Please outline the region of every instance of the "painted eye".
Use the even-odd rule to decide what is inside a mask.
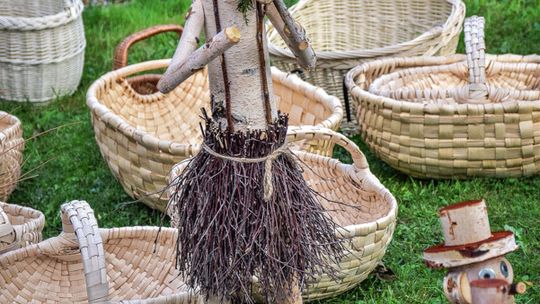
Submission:
[[[496,276],[495,272],[493,269],[489,268],[483,268],[479,273],[479,278],[482,279],[494,279]]]
[[[500,264],[500,270],[502,275],[506,278],[508,278],[509,274],[509,269],[507,264],[505,263],[507,262],[501,261]]]

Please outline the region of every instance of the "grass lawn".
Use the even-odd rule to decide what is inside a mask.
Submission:
[[[20,183],[15,193],[10,197],[11,202],[31,206],[44,212],[47,219],[45,237],[57,235],[61,228],[58,212],[61,204],[74,199],[86,200],[92,204],[101,227],[136,225],[159,225],[161,215],[139,203],[133,203],[113,177],[98,150],[85,101],[86,90],[92,82],[111,69],[113,48],[127,35],[155,24],[182,23],[190,0],[133,0],[131,4],[87,9],[84,14],[87,42],[85,71],[80,88],[74,96],[62,98],[42,107],[1,102],[0,109],[13,113],[22,120],[26,137],[62,125],[76,123],[27,143],[24,171],[38,176]],[[508,257],[513,265],[517,280],[530,281],[536,285],[540,284],[540,177],[516,179],[476,179],[468,181],[425,181],[413,179],[399,173],[373,157],[359,138],[354,137],[370,161],[371,169],[396,197],[399,203],[399,222],[391,245],[384,259],[386,266],[395,272],[395,279],[384,280],[374,275],[350,292],[323,303],[446,303],[441,287],[443,272],[427,270],[422,261],[422,251],[427,247],[442,241],[436,210],[450,203],[483,197],[487,200],[490,210],[490,220],[494,230],[513,229],[522,248]],[[468,15],[479,14],[486,17],[487,50],[491,53],[516,53],[521,54],[540,53],[540,4],[538,0],[468,0]],[[135,46],[129,63],[172,56],[176,43],[172,33]],[[525,296],[518,297],[518,303],[540,303],[540,287],[532,287]]]

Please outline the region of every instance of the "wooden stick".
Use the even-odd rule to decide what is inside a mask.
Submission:
[[[188,12],[183,32],[174,55],[168,68],[165,74],[170,74],[183,64],[188,58],[198,47],[200,41],[199,36],[203,28],[205,20],[202,4],[200,0],[194,0],[191,7]]]
[[[229,27],[220,32],[203,46],[191,54],[182,65],[170,73],[165,73],[158,84],[158,89],[163,93],[167,93],[173,90],[181,83],[187,79],[196,72],[202,69],[210,62],[222,54],[228,49],[240,41],[240,31],[235,27]]]
[[[296,57],[299,64],[306,69],[313,69],[316,64],[316,55],[308,39],[304,28],[299,23],[295,22],[293,18],[288,11],[286,6],[282,0],[273,0],[273,2],[268,5],[266,14],[273,25]]]

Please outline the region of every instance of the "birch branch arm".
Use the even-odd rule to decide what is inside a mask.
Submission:
[[[187,59],[198,47],[200,41],[199,36],[203,28],[205,20],[204,13],[201,0],[194,0],[190,9],[187,14],[184,29],[172,60],[167,70],[167,74],[175,70],[184,63]]]
[[[308,39],[304,28],[293,19],[282,0],[273,0],[273,2],[267,6],[267,10],[266,14],[280,35],[297,58],[299,64],[306,69],[313,69],[316,64],[316,55]]]
[[[158,89],[163,93],[167,93],[173,90],[181,83],[198,71],[202,69],[209,63],[234,45],[240,41],[240,31],[235,27],[229,27],[217,34],[203,46],[191,54],[182,65],[172,71],[167,71],[158,83]]]

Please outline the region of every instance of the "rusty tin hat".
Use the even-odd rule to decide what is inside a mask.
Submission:
[[[490,227],[486,204],[484,200],[476,200],[472,201],[467,201],[442,208],[439,212],[439,217],[444,235],[444,244],[437,245],[429,248],[424,251],[424,259],[429,268],[451,268],[476,263],[507,254],[518,249],[513,233],[508,231],[494,232],[493,234]]]

